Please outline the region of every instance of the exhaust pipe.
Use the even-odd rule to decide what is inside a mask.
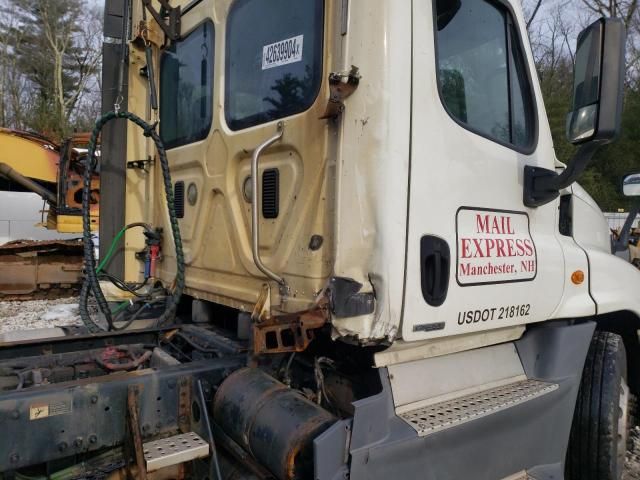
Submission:
[[[8,179],[37,194],[54,206],[57,204],[57,198],[54,193],[29,178],[21,174],[5,163],[0,162],[0,174]]]

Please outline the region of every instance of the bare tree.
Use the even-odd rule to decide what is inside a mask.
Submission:
[[[634,20],[638,6],[638,0],[582,0],[582,3],[590,10],[600,16],[609,17],[619,17],[623,19],[628,29]]]
[[[594,15],[608,17],[617,17],[623,20],[627,29],[627,84],[637,83],[640,72],[640,13],[638,7],[638,0],[581,0],[581,3]]]
[[[102,43],[103,37],[102,12],[97,8],[88,8],[80,17],[82,28],[75,34],[74,43],[78,49],[71,55],[78,75],[77,82],[72,91],[67,93],[68,97],[66,109],[66,115],[67,121],[77,120],[83,123],[95,121],[101,110],[101,79]]]
[[[57,116],[69,122],[79,101],[83,98],[86,93],[88,85],[95,77],[101,58],[100,40],[102,31],[100,19],[95,9],[88,9],[73,13],[74,21],[64,22],[56,22],[50,17],[53,13],[51,0],[41,1],[41,12],[44,22],[43,30],[51,52],[54,69],[54,90],[56,102]],[[65,86],[64,77],[65,66],[69,60],[72,62],[71,69],[75,78],[73,84]]]

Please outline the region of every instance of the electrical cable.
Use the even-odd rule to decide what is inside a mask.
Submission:
[[[183,333],[179,331],[176,336],[181,339],[190,346],[196,350],[202,353],[212,353],[218,356],[220,351],[219,349],[203,347],[204,346],[199,345],[188,337],[188,336]]]
[[[148,293],[147,295],[138,293],[138,291],[146,285],[148,281],[148,279],[141,283],[137,284],[129,284],[125,282],[121,279],[104,271],[99,274],[98,278],[103,280],[103,278],[108,280],[115,286],[121,290],[129,293],[139,298],[148,298]]]
[[[104,315],[110,330],[114,329],[113,317],[106,299],[100,285],[97,272],[93,241],[90,229],[90,181],[93,168],[91,162],[95,155],[97,139],[105,124],[116,119],[126,119],[143,129],[144,135],[151,138],[155,145],[160,163],[172,234],[175,248],[176,260],[176,269],[175,288],[172,295],[168,297],[164,312],[157,320],[156,325],[161,325],[175,318],[176,311],[185,285],[185,264],[179,225],[175,210],[175,205],[169,165],[164,144],[155,129],[155,124],[151,125],[133,113],[121,111],[110,111],[98,119],[92,132],[89,144],[86,166],[83,177],[82,211],[83,215],[83,236],[85,267],[86,278],[82,288],[80,302],[80,313],[83,322],[90,331],[102,330],[91,317],[87,303],[89,294],[92,293],[97,303],[99,311]]]
[[[202,381],[198,378],[197,385],[198,397],[200,402],[203,420],[205,425],[209,443],[211,450],[210,456],[211,456],[209,467],[209,478],[213,480],[214,476],[214,472],[217,480],[223,480],[220,469],[216,446],[209,418],[208,410],[208,406],[203,393]]]
[[[112,331],[119,331],[126,330],[134,321],[138,319],[141,313],[155,303],[159,303],[165,300],[165,297],[151,300],[145,303],[134,313],[133,313],[129,319],[127,319],[126,323],[121,326],[116,326],[115,323],[121,321],[120,316],[124,314],[122,311],[113,321]]]

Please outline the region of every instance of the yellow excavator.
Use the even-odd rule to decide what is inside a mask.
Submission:
[[[64,234],[82,233],[81,203],[82,199],[82,176],[85,166],[88,134],[77,134],[59,144],[41,135],[17,130],[0,128],[0,190],[15,190],[33,192],[41,196],[46,203],[46,219],[40,226]],[[37,241],[22,238],[0,246],[0,300],[46,298],[74,294],[82,280],[82,242],[78,240],[57,240]],[[96,173],[91,180],[91,209],[90,224],[93,231],[98,229],[99,177]]]

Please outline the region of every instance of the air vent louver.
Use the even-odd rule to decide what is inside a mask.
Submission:
[[[264,218],[269,219],[274,219],[278,217],[279,213],[279,169],[269,169],[264,171],[262,178],[262,213]]]
[[[184,208],[185,202],[184,204],[185,194],[185,185],[183,181],[177,181],[174,186],[174,202],[176,217],[179,218],[184,218]]]

